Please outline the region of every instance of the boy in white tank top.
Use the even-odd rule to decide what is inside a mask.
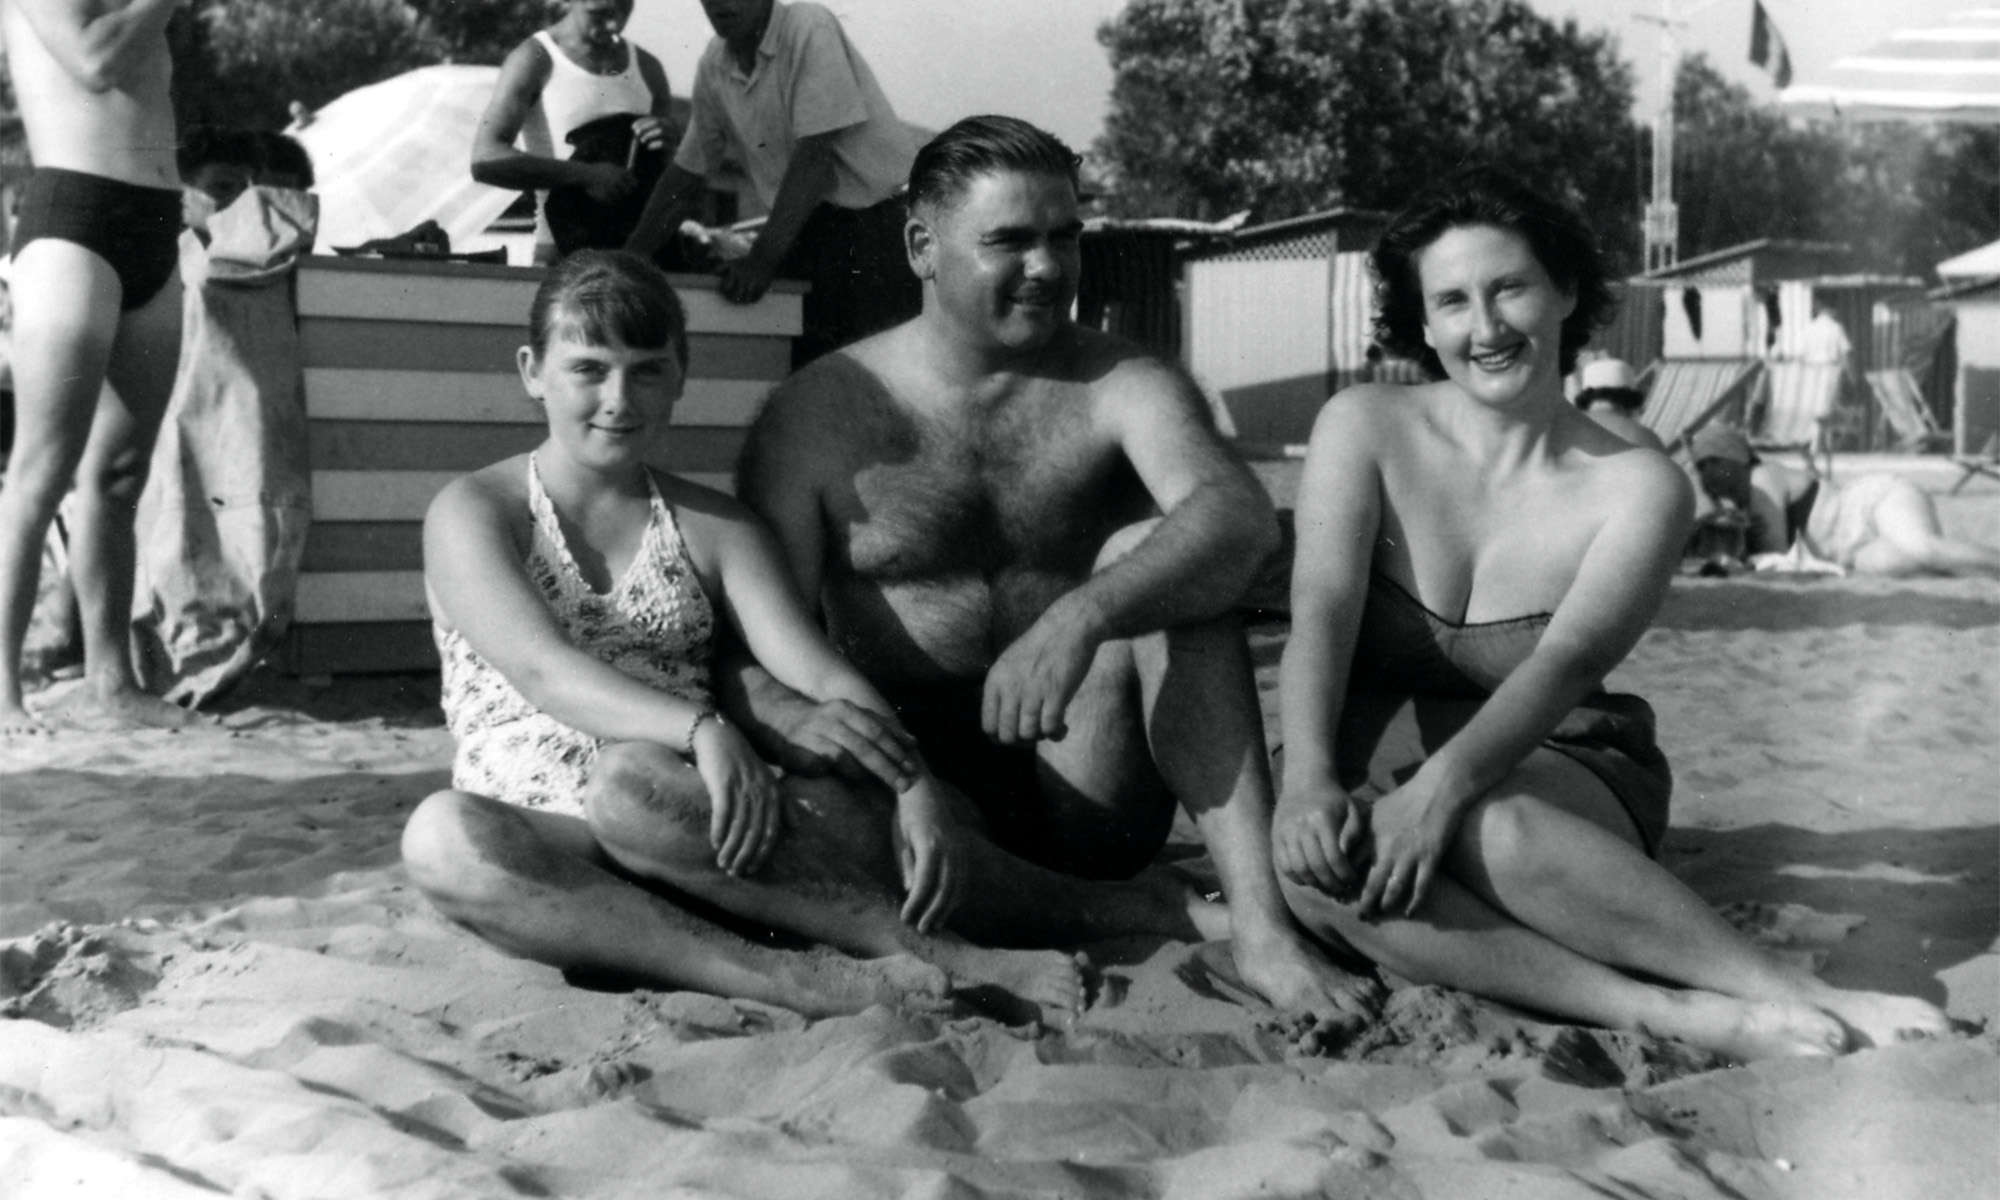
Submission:
[[[635,0],[567,0],[560,20],[523,41],[504,61],[493,95],[474,140],[471,170],[474,179],[497,187],[538,191],[538,213],[546,210],[550,189],[575,188],[599,205],[614,206],[639,194],[641,182],[628,166],[618,163],[579,161],[569,157],[565,140],[572,131],[606,115],[637,114],[632,134],[646,150],[666,148],[670,95],[665,72],[655,57],[621,37]],[[552,261],[556,251],[545,219],[538,221],[537,261]],[[605,231],[603,244],[618,245],[629,229]]]

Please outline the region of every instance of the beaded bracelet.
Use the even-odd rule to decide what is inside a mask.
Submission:
[[[695,757],[694,738],[700,727],[705,721],[714,720],[719,724],[723,723],[721,715],[712,707],[705,707],[698,711],[692,719],[688,727],[685,741],[686,749],[686,757],[692,761]]]

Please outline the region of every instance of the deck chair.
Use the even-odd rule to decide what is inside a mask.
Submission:
[[[1960,475],[1949,492],[1955,495],[1973,479],[1981,476],[2000,481],[2000,432],[1989,437],[1979,452],[1973,455],[1954,455],[1953,461],[1960,471]]]
[[[1951,436],[1939,428],[1923,397],[1914,373],[1904,368],[1869,370],[1865,375],[1884,421],[1894,433],[1900,448],[1906,451],[1921,452],[1939,448],[1949,442]]]
[[[1717,359],[1713,360],[1662,360],[1647,370],[1655,375],[1638,419],[1661,439],[1670,454],[1679,451],[1697,430],[1729,406],[1747,397],[1754,382],[1761,376],[1762,362],[1755,359]]]

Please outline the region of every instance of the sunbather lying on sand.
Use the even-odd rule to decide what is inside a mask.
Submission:
[[[1742,514],[1747,521],[1746,548],[1748,555],[1782,554],[1801,544],[1812,555],[1857,573],[1887,576],[1980,574],[2000,577],[2000,549],[1945,536],[1931,498],[1910,481],[1889,473],[1864,473],[1839,482],[1759,458],[1742,435],[1728,426],[1711,425],[1697,432],[1690,443],[1695,469],[1704,496],[1718,511]]]

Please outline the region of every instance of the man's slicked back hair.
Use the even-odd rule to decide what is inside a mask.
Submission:
[[[935,137],[917,153],[908,180],[908,204],[912,211],[956,202],[979,175],[997,172],[1018,172],[1043,174],[1065,179],[1080,190],[1080,156],[1056,136],[1017,118],[998,115],[965,117]]]

